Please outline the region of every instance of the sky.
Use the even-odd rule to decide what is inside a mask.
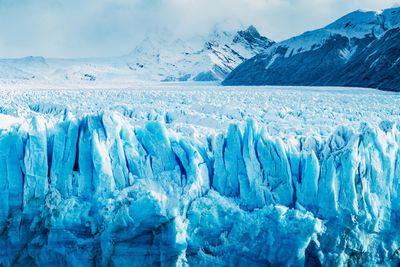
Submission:
[[[229,31],[233,27],[253,25],[264,35],[276,41],[282,40],[309,30],[321,27],[350,12],[359,9],[381,9],[399,5],[400,1],[388,0],[0,0],[0,58],[8,58],[30,56],[58,57],[59,58],[119,56],[129,53],[144,37],[148,31],[157,28],[168,28],[178,36],[183,38],[196,34],[207,34],[215,24],[224,25]]]

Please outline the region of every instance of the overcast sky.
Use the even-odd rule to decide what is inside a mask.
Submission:
[[[237,24],[248,25],[253,24],[259,29],[261,33],[274,40],[281,40],[311,29],[317,28],[325,25],[347,13],[357,9],[380,9],[398,5],[399,1],[385,0],[0,0],[0,57],[20,57],[30,55],[41,55],[49,57],[79,57],[112,56],[122,55],[131,51],[149,29],[160,27],[168,27],[179,36],[184,36],[195,33],[205,34],[214,24],[229,21],[229,25]]]

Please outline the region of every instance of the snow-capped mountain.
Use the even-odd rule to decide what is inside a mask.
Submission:
[[[237,66],[245,60],[264,51],[274,43],[268,38],[261,36],[254,26],[250,26],[248,29],[236,32],[224,31],[216,28],[207,37],[195,37],[188,40],[184,40],[177,38],[170,32],[162,30],[149,34],[141,44],[125,58],[130,68],[135,71],[138,75],[152,80],[173,81],[185,81],[189,80],[200,81],[214,81],[223,79]]]
[[[30,56],[30,57],[21,58],[17,59],[0,59],[0,77],[2,81],[16,81],[21,80],[26,81],[32,79],[36,79],[40,78],[37,74],[42,72],[49,67],[46,62],[46,60],[42,57],[34,57]]]
[[[117,58],[91,59],[55,59],[39,57],[27,57],[18,59],[0,59],[0,84],[6,85],[13,84],[29,84],[33,85],[58,84],[83,84],[88,82],[99,81],[105,82],[108,81],[119,81],[123,82],[131,80],[134,80],[132,73],[123,61]]]
[[[400,8],[392,8],[379,11],[368,11],[358,10],[347,15],[321,29],[307,32],[303,34],[275,44],[265,52],[243,63],[231,73],[222,84],[228,85],[322,85],[371,87],[389,90],[400,90],[399,84],[400,78],[395,74],[400,72],[400,37],[399,33],[400,21]]]
[[[103,81],[190,81],[215,81],[222,80],[237,66],[245,60],[265,51],[274,43],[268,38],[261,36],[253,25],[245,30],[235,31],[225,31],[217,27],[207,36],[198,36],[186,39],[176,38],[174,34],[165,29],[159,29],[149,33],[143,41],[128,55],[114,58],[76,59],[46,59],[42,57],[30,57],[19,59],[6,59],[0,60],[0,83],[14,83],[32,81],[50,82],[55,81],[72,82]]]

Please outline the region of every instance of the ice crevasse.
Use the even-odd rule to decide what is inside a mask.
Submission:
[[[159,122],[149,122],[142,126],[134,126],[118,113],[106,113],[81,118],[67,117],[54,125],[39,116],[2,130],[0,136],[0,265],[5,266],[205,266],[264,266],[272,265],[293,266],[396,265],[400,263],[400,235],[397,229],[400,222],[400,132],[397,125],[390,122],[382,122],[379,128],[372,128],[363,123],[357,131],[340,126],[329,138],[304,137],[283,139],[270,135],[266,129],[250,120],[244,129],[232,124],[225,133],[208,137],[208,145],[192,138],[179,136]]]

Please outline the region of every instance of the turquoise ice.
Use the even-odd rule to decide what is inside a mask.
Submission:
[[[400,147],[400,132],[396,124],[383,121],[378,128],[362,124],[357,132],[341,126],[329,136],[322,138],[307,137],[282,139],[274,136],[260,124],[250,119],[244,129],[232,123],[227,132],[209,136],[210,144],[206,145],[192,137],[184,137],[166,128],[162,122],[149,122],[140,127],[134,125],[118,113],[104,113],[100,115],[77,117],[69,116],[54,125],[39,115],[0,132],[0,264],[6,266],[22,265],[31,266],[133,266],[153,265],[174,266],[248,266],[321,264],[326,265],[395,265],[399,263],[398,255],[400,238],[397,228],[400,217]]]

